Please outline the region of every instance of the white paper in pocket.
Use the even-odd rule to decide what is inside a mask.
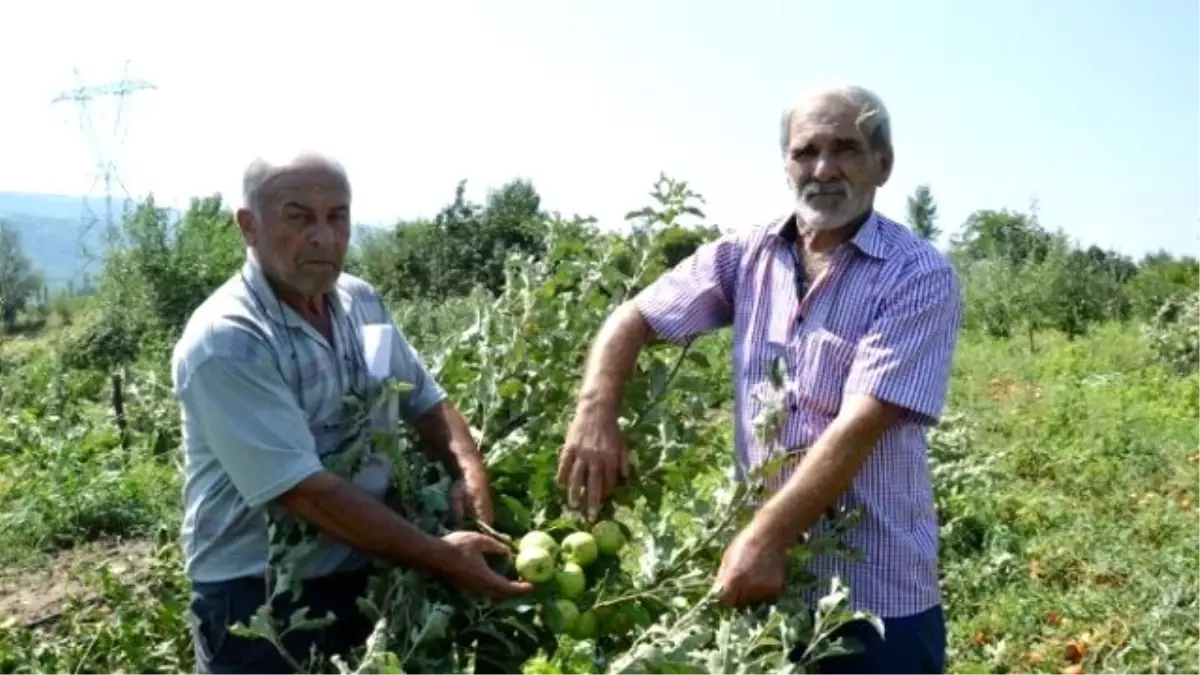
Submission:
[[[392,359],[392,353],[396,332],[393,326],[386,324],[370,324],[363,326],[362,332],[364,353],[365,360],[370,374],[375,380],[381,380],[390,374]]]

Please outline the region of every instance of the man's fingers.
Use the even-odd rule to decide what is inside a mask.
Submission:
[[[492,525],[494,520],[494,514],[491,509],[489,504],[483,500],[473,501],[474,517],[485,524]]]
[[[606,462],[606,466],[599,470],[593,469],[589,474],[587,488],[587,508],[588,518],[593,521],[599,512],[602,499],[605,493],[605,487],[602,482],[611,474],[615,475],[615,465]]]
[[[513,581],[497,575],[498,581],[494,593],[500,597],[514,597],[530,593],[534,590],[532,584],[525,582]]]
[[[559,458],[558,469],[556,479],[560,488],[567,488],[569,484],[568,481],[570,477],[576,461],[575,452],[573,448],[568,448],[563,451]]]
[[[504,555],[508,554],[510,550],[508,546],[497,539],[486,535],[481,534],[476,540],[476,549],[482,554]]]
[[[580,499],[585,488],[590,468],[587,462],[582,460],[577,460],[572,469],[568,491],[568,505],[572,508],[577,510],[580,506]]]
[[[462,484],[457,482],[451,485],[449,499],[449,508],[451,521],[456,523],[460,522],[464,519],[465,515],[466,498]]]
[[[611,457],[605,463],[603,469],[603,483],[598,497],[605,498],[612,493],[618,483],[621,466],[620,449],[617,457]],[[599,508],[598,502],[595,509]]]
[[[736,594],[732,588],[723,579],[719,579],[714,583],[714,588],[718,599],[721,604],[727,607],[736,607]]]

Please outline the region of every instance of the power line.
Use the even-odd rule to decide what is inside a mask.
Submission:
[[[157,85],[144,80],[128,78],[130,61],[126,60],[120,81],[94,85],[86,85],[77,67],[72,70],[78,86],[61,93],[52,100],[50,104],[72,103],[78,106],[79,127],[90,147],[95,161],[95,171],[88,193],[92,193],[98,182],[103,181],[104,189],[106,228],[111,231],[113,220],[112,198],[113,184],[117,184],[127,199],[132,199],[117,171],[115,155],[117,148],[122,142],[128,126],[124,108],[127,98],[136,92],[157,89]],[[111,136],[112,140],[111,147],[104,147],[93,120],[91,106],[97,99],[116,97],[116,112]],[[86,194],[83,198],[83,205],[85,224],[79,235],[79,243],[87,257],[84,241],[96,222],[96,214],[92,211]]]

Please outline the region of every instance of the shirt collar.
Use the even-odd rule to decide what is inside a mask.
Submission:
[[[888,251],[880,231],[878,214],[872,210],[866,220],[855,234],[849,241],[860,251],[865,254],[878,259],[887,259]],[[795,214],[783,218],[773,230],[772,234],[791,244],[796,243],[798,232]]]
[[[246,259],[242,269],[242,275],[253,293],[259,300],[260,306],[270,319],[284,326],[302,327],[307,323],[293,310],[282,303],[269,282],[253,249],[248,249]],[[342,286],[337,284],[334,292],[327,294],[335,316],[347,306],[349,298],[344,296]]]

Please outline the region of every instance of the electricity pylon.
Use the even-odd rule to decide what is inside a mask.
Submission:
[[[92,151],[95,161],[95,171],[88,193],[92,193],[98,182],[103,181],[104,188],[106,229],[110,232],[113,224],[112,193],[115,182],[127,198],[132,198],[117,172],[115,154],[117,147],[121,144],[127,125],[123,127],[125,102],[130,95],[139,91],[157,89],[156,85],[140,79],[128,79],[129,64],[126,60],[120,81],[96,85],[86,85],[77,67],[73,69],[78,86],[61,93],[52,100],[50,104],[75,103],[79,109],[79,125]],[[112,147],[105,147],[93,121],[90,105],[99,98],[116,97],[116,111],[112,133]],[[84,206],[86,223],[80,234],[80,245],[95,224],[96,218],[84,196]]]

